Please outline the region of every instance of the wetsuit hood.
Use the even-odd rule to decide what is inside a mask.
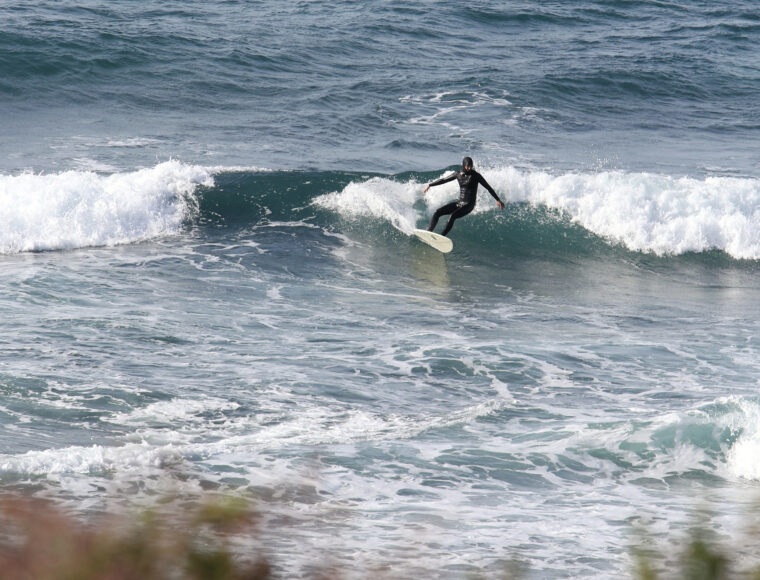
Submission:
[[[472,169],[474,165],[473,162],[472,158],[468,157],[464,157],[462,163],[463,170],[467,171],[468,166],[470,170]]]

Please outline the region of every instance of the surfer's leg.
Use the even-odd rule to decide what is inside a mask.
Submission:
[[[471,205],[458,206],[454,212],[452,212],[448,222],[441,235],[446,236],[453,226],[455,220],[468,214],[474,209],[474,204],[469,204]]]
[[[450,214],[457,210],[458,204],[457,202],[453,202],[439,208],[434,214],[431,219],[430,223],[428,227],[428,231],[434,231],[438,221],[441,216]]]

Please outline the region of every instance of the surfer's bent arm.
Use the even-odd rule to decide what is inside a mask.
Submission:
[[[496,201],[500,208],[503,208],[504,204],[493,188],[487,182],[484,177],[480,174],[478,174],[479,179],[479,183],[485,187]]]

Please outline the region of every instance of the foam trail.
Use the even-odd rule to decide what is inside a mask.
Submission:
[[[12,176],[0,175],[0,253],[6,254],[29,251],[70,249],[93,246],[108,246],[133,242],[177,233],[185,220],[192,212],[195,202],[191,195],[198,185],[213,185],[212,173],[207,169],[169,160],[152,168],[104,176],[88,171],[70,171],[46,175],[24,174]]]

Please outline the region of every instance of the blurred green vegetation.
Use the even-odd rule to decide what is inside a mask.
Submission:
[[[245,560],[230,545],[235,536],[256,537],[256,514],[248,503],[238,498],[208,499],[185,510],[165,509],[145,511],[137,518],[115,517],[87,523],[65,515],[48,502],[17,497],[6,497],[0,504],[0,579],[16,580],[261,580],[273,577],[271,567],[263,557],[257,555]]]
[[[695,517],[695,521],[682,537],[669,539],[667,550],[655,547],[652,538],[645,532],[639,531],[639,539],[633,550],[634,568],[632,577],[636,580],[731,580],[735,579],[760,580],[760,536],[757,529],[749,528],[743,536],[741,542],[737,544],[735,538],[730,546],[716,531],[715,519],[709,511],[697,510]]]

